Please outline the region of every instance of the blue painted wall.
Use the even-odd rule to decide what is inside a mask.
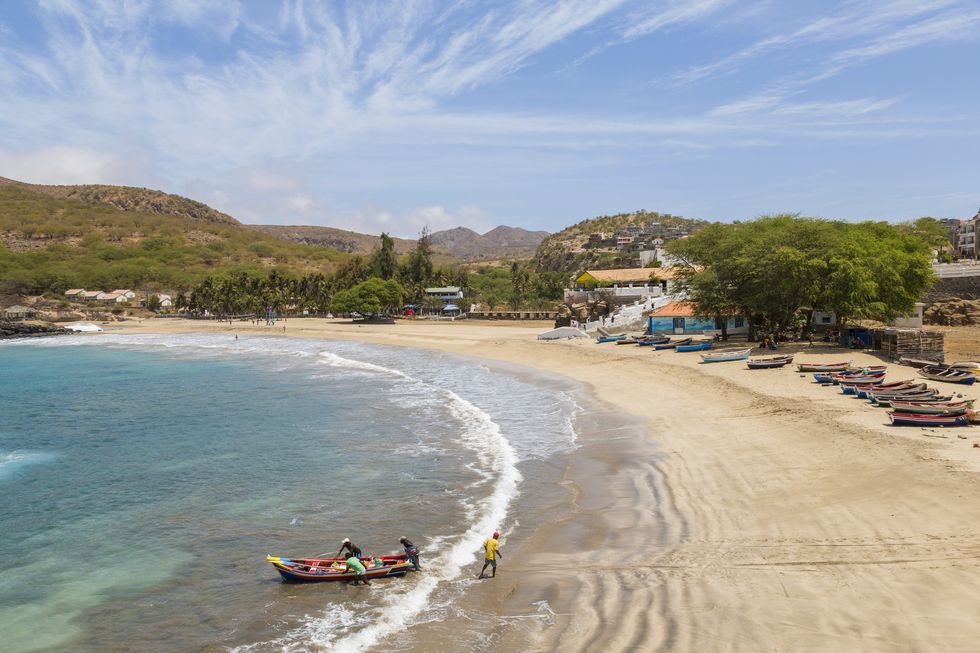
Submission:
[[[684,317],[684,328],[683,333],[688,333],[692,334],[701,333],[706,330],[714,330],[716,327],[714,318],[708,318],[696,316],[692,317]],[[649,316],[648,333],[674,333],[674,317],[668,316]],[[730,332],[737,332],[745,330],[744,321],[736,318],[727,318],[727,330]],[[739,320],[740,325],[736,328],[736,320]]]

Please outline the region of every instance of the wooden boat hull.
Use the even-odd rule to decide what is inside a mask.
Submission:
[[[690,343],[693,340],[689,338],[688,339],[678,340],[680,341],[669,342],[662,344],[658,345],[654,345],[655,350],[662,350],[675,348],[679,345],[683,346]]]
[[[798,371],[802,373],[818,372],[822,373],[837,372],[842,372],[851,368],[851,361],[846,361],[848,362],[829,364],[807,363],[797,363]]]
[[[626,335],[620,335],[618,336],[602,336],[596,338],[596,343],[601,344],[611,342],[616,342],[625,339]]]
[[[754,359],[749,359],[747,362],[748,369],[770,369],[783,367],[793,361],[793,355],[789,355],[785,356],[778,356]]]
[[[916,402],[912,402],[893,400],[890,405],[894,411],[900,413],[908,413],[928,415],[935,415],[950,416],[965,415],[968,408],[965,404],[961,406],[945,407],[939,404],[933,405]]]
[[[977,381],[977,377],[970,372],[949,367],[945,367],[941,368],[933,366],[927,366],[919,370],[919,375],[927,379],[944,382],[971,385]]]
[[[363,578],[370,580],[378,578],[401,576],[415,568],[405,555],[387,556],[375,556],[382,559],[383,567],[368,567],[369,563],[375,558],[361,558],[367,568],[364,576],[360,577],[352,572],[345,571],[343,566],[335,567],[335,563],[343,564],[343,559],[331,558],[293,559],[269,555],[266,559],[286,582],[308,583],[317,582],[345,582]]]
[[[969,418],[965,415],[953,415],[947,416],[912,413],[890,412],[887,413],[892,424],[898,426],[917,426],[932,427],[965,426],[969,426]]]
[[[714,354],[702,355],[702,362],[706,363],[723,362],[742,360],[747,359],[751,353],[751,349],[747,349],[743,350],[730,352],[719,352]]]
[[[711,342],[700,343],[679,345],[675,346],[675,351],[680,352],[700,351],[707,350],[711,348],[712,344]]]
[[[670,337],[664,338],[649,338],[636,342],[640,346],[650,346],[666,344],[670,342]]]

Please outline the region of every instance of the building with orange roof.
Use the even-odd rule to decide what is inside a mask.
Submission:
[[[748,333],[748,326],[743,316],[738,315],[719,318],[697,315],[694,304],[690,301],[678,300],[650,312],[648,320],[648,331],[652,334],[702,334],[720,332],[722,328],[721,320],[727,320],[726,330],[729,334],[736,333]]]

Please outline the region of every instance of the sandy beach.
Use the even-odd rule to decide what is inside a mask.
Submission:
[[[393,326],[361,326],[326,320],[290,320],[273,328],[249,324],[157,319],[123,323],[112,330],[130,333],[218,332],[341,339],[432,349],[530,367],[578,380],[613,410],[644,421],[640,438],[598,428],[570,458],[562,483],[568,498],[547,523],[522,525],[520,538],[508,545],[498,578],[475,586],[466,598],[501,616],[526,617],[525,626],[495,633],[492,646],[499,651],[974,651],[980,638],[980,622],[971,613],[980,596],[980,463],[980,428],[933,429],[889,427],[885,411],[819,386],[793,368],[748,371],[742,362],[701,365],[699,356],[585,341],[541,342],[534,338],[550,324],[400,322]],[[796,359],[881,364],[871,355],[803,346]],[[417,651],[439,640],[438,623],[416,627]],[[889,381],[915,377],[915,370],[890,365]],[[955,393],[978,398],[978,389],[939,384]]]

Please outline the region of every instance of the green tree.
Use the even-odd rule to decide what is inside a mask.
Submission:
[[[393,280],[383,280],[377,277],[373,277],[358,284],[350,289],[338,292],[333,296],[331,304],[333,311],[341,313],[359,313],[363,315],[376,315],[382,313],[392,314],[401,306],[404,292],[400,284]]]
[[[147,300],[147,308],[152,311],[156,312],[160,309],[161,303],[159,296],[155,294],[151,294]]]
[[[429,227],[425,225],[421,232],[416,247],[409,255],[402,275],[406,285],[409,289],[414,303],[421,303],[426,285],[430,283],[433,275],[433,265],[431,259],[431,248]]]
[[[370,266],[373,274],[384,280],[392,279],[396,275],[398,267],[394,241],[387,233],[383,232],[380,236],[380,247],[374,252]]]
[[[511,297],[512,304],[515,311],[520,309],[528,294],[532,284],[531,274],[529,270],[515,261],[512,263],[510,271],[511,279],[511,288],[512,292]]]

